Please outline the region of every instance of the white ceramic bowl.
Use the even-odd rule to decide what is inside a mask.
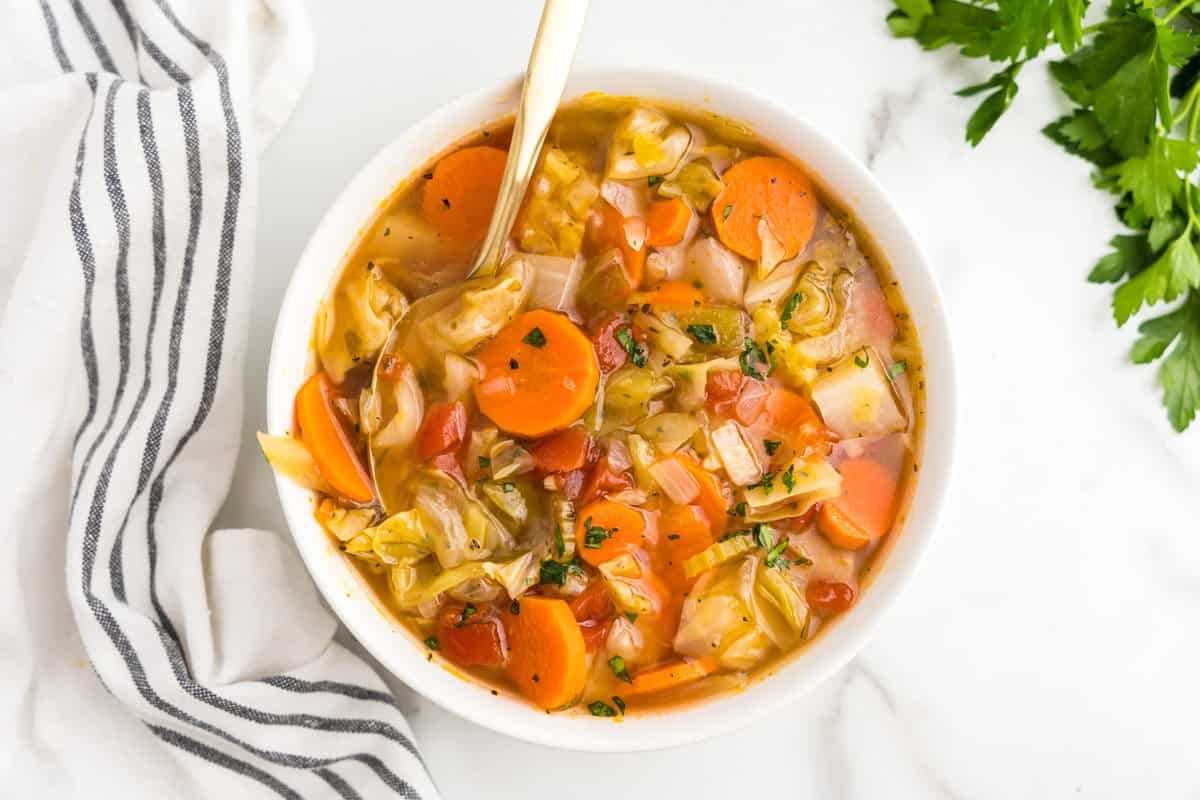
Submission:
[[[566,99],[592,91],[659,99],[710,111],[747,123],[766,142],[809,168],[840,206],[853,213],[889,260],[910,307],[924,351],[928,422],[919,481],[906,519],[877,576],[852,609],[763,680],[753,682],[746,690],[667,712],[630,717],[622,725],[581,715],[549,715],[513,696],[492,696],[488,688],[429,661],[427,650],[410,632],[381,613],[371,594],[313,518],[309,492],[277,477],[281,502],[300,553],[329,605],[360,642],[383,664],[410,687],[449,710],[486,727],[536,743],[585,751],[634,751],[684,744],[735,729],[768,712],[780,709],[830,676],[854,656],[913,573],[935,530],[951,474],[957,416],[955,368],[946,314],[938,284],[923,252],[882,187],[853,156],[794,112],[747,90],[707,78],[657,70],[614,68],[578,70],[567,85]],[[455,101],[406,131],[365,166],[333,204],[310,239],[288,288],[276,327],[268,375],[268,423],[271,433],[284,434],[290,426],[293,395],[304,379],[314,313],[354,237],[398,184],[453,142],[514,112],[520,88],[519,75]]]

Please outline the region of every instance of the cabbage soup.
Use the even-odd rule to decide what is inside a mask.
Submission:
[[[463,280],[490,220],[506,158],[507,128],[491,128],[452,148],[396,189],[354,242],[315,318],[311,375],[296,393],[291,436],[259,436],[272,467],[313,491],[315,516],[376,594],[382,609],[410,630],[433,662],[547,710],[614,718],[736,689],[771,670],[853,606],[896,529],[917,474],[923,400],[922,362],[914,328],[885,262],[810,172],[727,119],[634,99],[591,96],[559,110],[502,261],[492,275]]]

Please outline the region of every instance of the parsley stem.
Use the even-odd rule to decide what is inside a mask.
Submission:
[[[1163,19],[1163,23],[1168,23],[1177,15],[1187,7],[1193,4],[1194,0],[1181,0]]]

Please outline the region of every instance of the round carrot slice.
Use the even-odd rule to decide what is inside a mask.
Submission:
[[[594,566],[607,562],[632,548],[642,546],[646,529],[646,521],[641,512],[631,506],[607,500],[602,500],[589,504],[576,514],[576,536],[577,552],[584,561]]]
[[[678,244],[684,237],[692,218],[692,212],[688,205],[679,197],[655,202],[648,211],[646,221],[648,230],[646,243],[654,247],[664,247]]]
[[[792,258],[800,252],[812,237],[816,221],[817,209],[814,185],[806,174],[790,162],[778,157],[753,157],[734,164],[722,177],[724,188],[712,204],[712,219],[721,242],[736,253],[752,260],[759,260],[763,251],[758,221],[765,220],[771,232],[784,248],[786,258]]]
[[[480,410],[503,430],[520,436],[537,437],[568,427],[592,405],[599,380],[599,367],[590,340],[566,315],[545,310],[525,312],[504,328],[475,355],[482,376],[473,389]]]
[[[837,468],[842,476],[842,492],[840,496],[827,501],[825,505],[835,507],[864,533],[873,539],[883,536],[891,527],[893,521],[897,481],[890,471],[878,462],[868,458],[852,458],[841,463]]]
[[[583,691],[587,677],[586,646],[580,627],[567,603],[560,599],[537,596],[525,596],[518,602],[519,614],[507,615],[509,656],[507,668],[510,676],[519,689],[536,704],[548,710],[564,707],[574,701]]]
[[[478,242],[484,238],[497,200],[500,184],[507,158],[507,152],[493,147],[467,147],[454,152],[441,159],[433,169],[431,178],[425,183],[422,201],[422,210],[424,218],[439,231],[449,236],[472,242]]]

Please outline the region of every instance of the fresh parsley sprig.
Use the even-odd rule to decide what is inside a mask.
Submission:
[[[1140,324],[1131,359],[1140,365],[1162,359],[1158,375],[1169,420],[1176,430],[1184,431],[1200,410],[1200,201],[1194,174],[1200,159],[1200,4],[1193,0],[1113,0],[1102,19],[1084,25],[1089,0],[894,0],[896,7],[886,19],[894,35],[911,38],[927,50],[956,45],[964,57],[985,58],[1002,66],[985,82],[959,90],[959,96],[985,95],[966,124],[966,139],[977,146],[1016,99],[1022,67],[1047,49],[1057,47],[1064,57],[1048,64],[1051,75],[1076,108],[1043,128],[1043,133],[1068,152],[1093,164],[1093,184],[1115,196],[1118,219],[1131,230],[1110,240],[1111,251],[1099,260],[1087,278],[1094,283],[1115,283],[1112,306],[1117,326],[1123,326],[1144,307],[1175,302],[1176,308]]]

